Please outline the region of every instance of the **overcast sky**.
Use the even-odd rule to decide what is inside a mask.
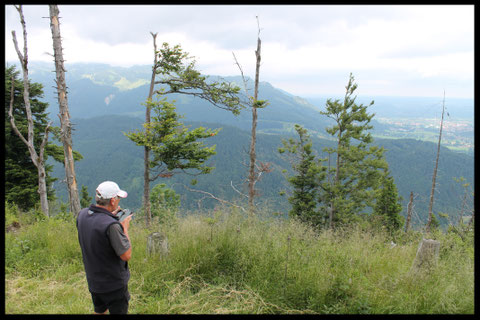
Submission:
[[[253,78],[255,74],[255,53],[258,32],[256,16],[259,17],[262,45],[262,62],[259,79],[293,94],[306,97],[329,94],[343,94],[351,71],[358,85],[357,94],[373,96],[416,96],[443,97],[443,89],[448,97],[474,98],[474,5],[426,5],[422,6],[364,5],[309,6],[275,5],[260,6],[248,5],[149,5],[145,6],[125,5],[59,5],[64,52],[67,70],[70,62],[100,62],[118,66],[151,65],[153,61],[153,44],[150,32],[158,32],[157,43],[181,44],[185,51],[196,57],[198,67],[203,74],[227,76],[241,74],[233,59],[232,51],[237,57],[245,74]],[[53,54],[48,5],[24,5],[24,12],[27,28],[29,61],[53,61],[47,53]],[[13,45],[11,31],[15,30],[20,44],[24,43],[18,13],[12,5],[5,5],[5,53],[7,61],[18,61]]]

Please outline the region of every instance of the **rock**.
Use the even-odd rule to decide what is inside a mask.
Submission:
[[[148,236],[147,241],[147,253],[150,255],[156,254],[160,254],[160,256],[164,256],[167,255],[169,250],[168,245],[168,240],[166,236],[162,233],[160,232],[153,232]]]

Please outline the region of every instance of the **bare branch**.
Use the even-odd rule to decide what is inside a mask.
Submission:
[[[9,116],[11,125],[13,129],[17,135],[24,143],[28,148],[29,144],[28,142],[21,133],[16,126],[15,121],[13,115],[14,92],[14,78],[12,74],[12,78],[11,83],[12,81],[11,90],[11,96],[10,101]]]
[[[51,125],[52,125],[52,121],[50,121],[47,125],[45,129],[44,135],[40,148],[40,153],[39,157],[40,159],[44,159],[44,152],[46,145],[48,141],[49,130]]]
[[[232,52],[235,62],[239,69],[241,74],[242,80],[244,84],[244,88],[247,96],[250,100],[252,98],[249,95],[247,87],[247,82],[244,75],[243,70],[236,57],[234,53]]]
[[[238,190],[237,190],[233,184],[233,181],[231,181],[231,185],[232,189],[242,196],[248,198],[248,195],[246,195],[242,193]]]
[[[185,185],[183,186],[188,190],[192,192],[195,192],[203,194],[209,197],[222,203],[230,205],[240,209],[244,212],[246,212],[246,210],[242,207],[225,200],[219,198],[213,195],[213,194],[202,190],[192,189]]]

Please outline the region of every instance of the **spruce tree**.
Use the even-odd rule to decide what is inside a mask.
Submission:
[[[215,146],[207,147],[199,140],[215,136],[219,130],[213,130],[200,127],[190,130],[180,121],[182,117],[176,113],[176,109],[173,103],[168,102],[166,98],[152,101],[146,100],[147,107],[153,111],[155,115],[150,123],[144,123],[145,130],[126,133],[124,134],[139,146],[147,146],[152,152],[152,159],[149,160],[150,174],[149,180],[153,181],[160,177],[170,177],[176,173],[203,174],[209,173],[214,167],[208,167],[205,163],[211,156],[215,154]]]
[[[334,125],[325,129],[337,142],[335,148],[324,148],[327,153],[336,155],[336,167],[328,172],[333,175],[332,181],[323,182],[320,198],[321,204],[330,214],[329,223],[330,227],[334,227],[336,223],[344,224],[352,222],[363,209],[374,205],[375,191],[379,186],[382,180],[383,172],[388,166],[383,155],[384,150],[375,146],[370,146],[373,140],[369,131],[372,127],[370,122],[374,115],[367,113],[368,107],[374,104],[373,100],[368,106],[355,103],[356,96],[353,96],[357,86],[351,73],[346,89],[346,93],[343,102],[338,99],[334,101],[328,99],[326,103],[326,111],[319,112],[334,120]]]
[[[400,203],[402,197],[399,197],[396,185],[394,183],[394,179],[390,176],[386,176],[384,179],[382,188],[377,192],[379,193],[374,209],[373,215],[379,217],[383,224],[387,229],[391,233],[399,229],[403,226],[404,222],[404,218],[400,214],[402,207]]]
[[[80,204],[82,208],[90,207],[88,206],[92,203],[93,197],[89,196],[87,186],[83,185],[82,184],[81,193],[80,191],[81,195]]]
[[[288,140],[282,140],[284,147],[279,149],[280,153],[288,152],[293,158],[292,165],[295,175],[287,178],[293,189],[293,195],[288,199],[292,206],[292,208],[288,214],[292,217],[298,217],[301,221],[309,223],[313,225],[319,225],[324,223],[324,216],[321,216],[317,209],[317,201],[318,189],[320,182],[324,179],[326,168],[320,166],[312,150],[312,141],[306,130],[297,124],[295,129],[299,136],[299,140],[290,139]]]
[[[175,117],[175,107],[171,104],[172,108],[168,107],[169,102],[162,98],[169,94],[175,94],[190,95],[207,101],[219,108],[230,111],[238,115],[242,107],[238,94],[240,88],[227,82],[210,81],[197,70],[195,65],[196,61],[178,45],[172,47],[167,43],[163,43],[161,48],[157,51],[156,39],[157,33],[152,33],[154,45],[154,62],[149,93],[146,103],[146,121],[144,125],[145,131],[127,134],[131,140],[144,147],[144,194],[143,199],[146,225],[148,226],[151,219],[150,199],[150,182],[165,174],[169,175],[175,166],[169,168],[165,161],[171,162],[179,155],[163,153],[159,158],[158,145],[156,156],[157,160],[153,160],[152,165],[156,166],[163,163],[167,165],[167,170],[161,169],[160,173],[151,177],[151,169],[150,165],[152,146],[167,143],[168,136],[157,140],[153,139],[156,134],[149,131],[156,126],[160,131],[164,129],[155,124],[151,124],[150,115],[151,108],[157,105],[157,114],[169,112],[171,117]],[[152,101],[155,92],[160,98],[155,102]],[[196,138],[202,138],[198,129],[194,134],[200,134]],[[159,89],[155,90],[155,85],[161,85]],[[198,155],[190,157],[192,161]],[[175,169],[183,169],[181,166]]]

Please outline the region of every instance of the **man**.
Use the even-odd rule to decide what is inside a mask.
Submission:
[[[130,274],[128,267],[132,249],[128,232],[131,216],[120,222],[116,215],[121,209],[119,205],[120,198],[127,198],[127,192],[121,190],[115,182],[104,181],[97,187],[95,196],[96,204],[81,210],[78,215],[77,222],[78,237],[81,248],[88,286],[93,301],[95,313],[106,314],[108,310],[110,314],[126,314],[128,310],[128,303],[130,296],[128,289]]]

